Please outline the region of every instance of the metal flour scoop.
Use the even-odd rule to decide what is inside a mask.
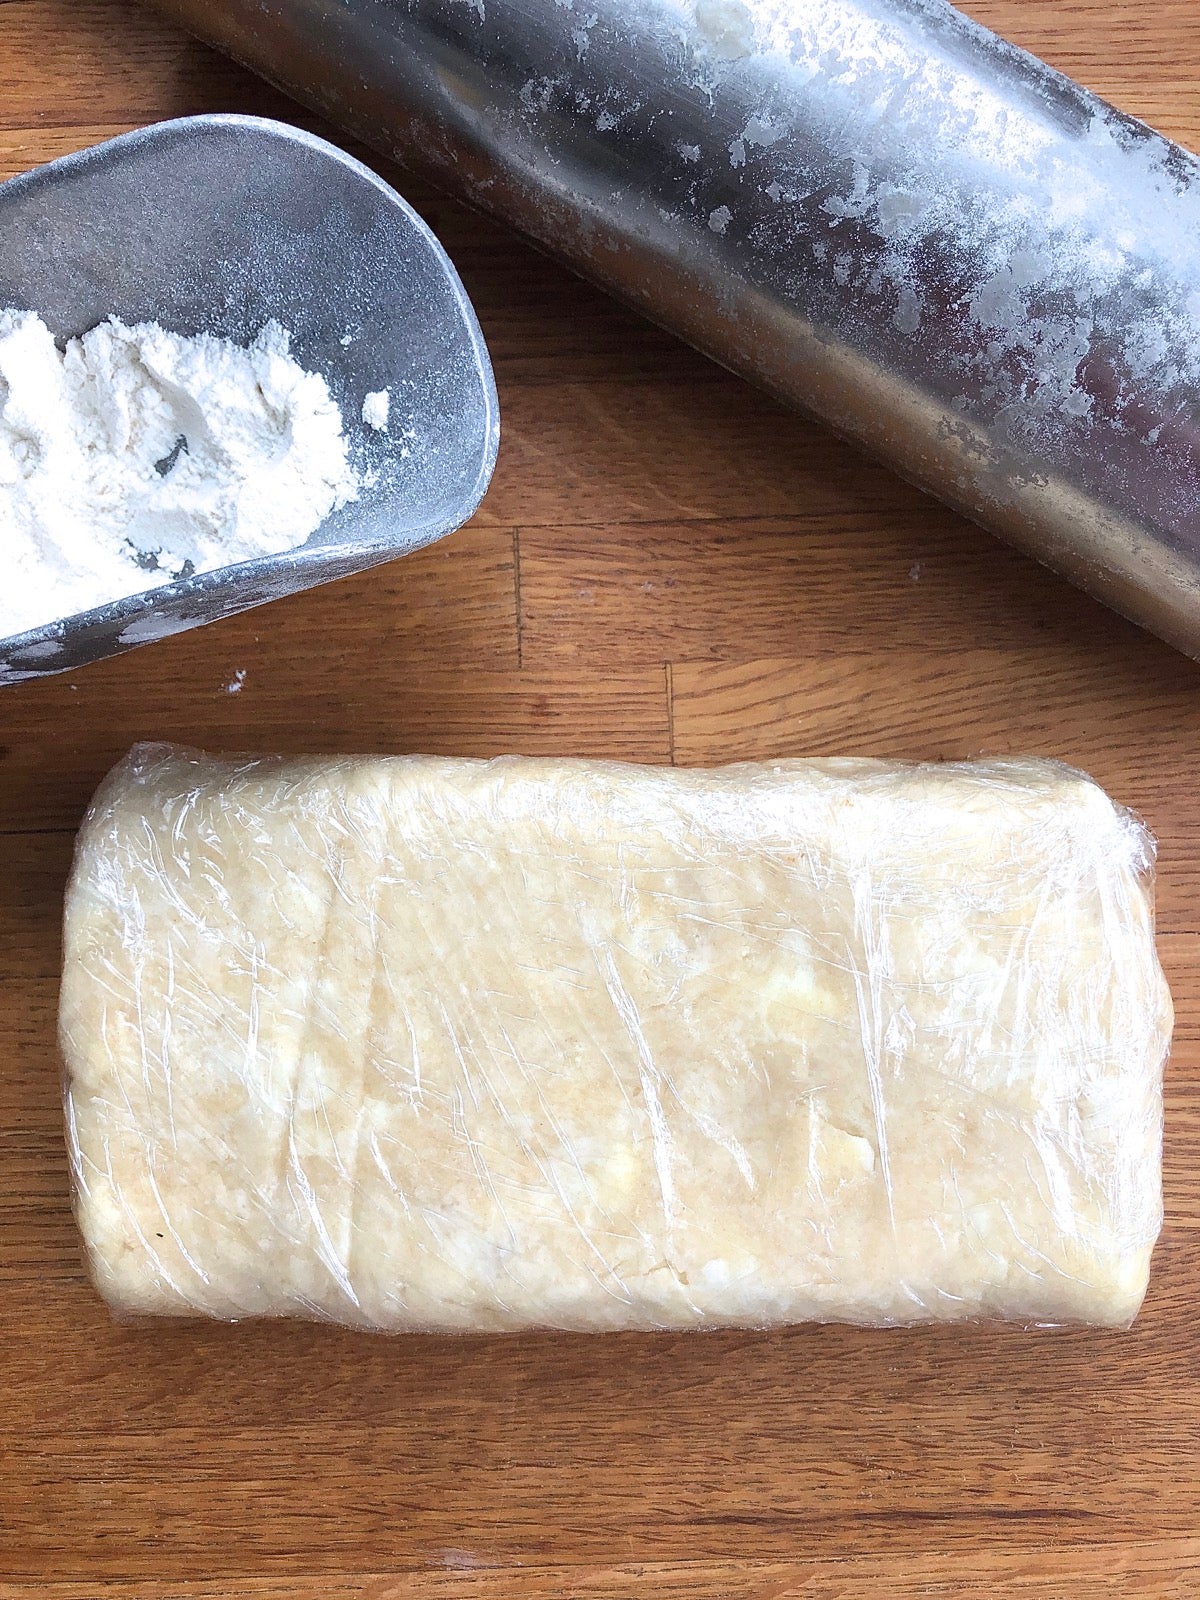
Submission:
[[[275,122],[243,116],[202,116],[154,125],[0,184],[0,305],[32,309],[62,338],[79,335],[113,313],[128,324],[152,320],[183,334],[207,332],[247,343],[273,318],[291,331],[296,360],[325,377],[342,412],[363,486],[358,499],[334,512],[301,548],[188,577],[0,641],[0,683],[63,671],[391,559],[454,531],[472,515],[489,483],[498,447],[498,400],[482,334],[462,284],[441,246],[415,212],[370,170],[321,139]],[[368,392],[390,389],[392,425],[386,433],[355,427]]]

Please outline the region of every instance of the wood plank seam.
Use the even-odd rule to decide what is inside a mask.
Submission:
[[[523,640],[524,626],[521,591],[521,559],[519,527],[515,524],[512,529],[512,549],[515,623],[516,633],[516,665],[519,672],[523,667]]]
[[[676,755],[674,718],[674,697],[673,664],[669,661],[664,665],[665,687],[667,706],[669,765],[677,766]]]

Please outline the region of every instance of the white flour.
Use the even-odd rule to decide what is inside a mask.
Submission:
[[[389,425],[390,409],[390,389],[370,392],[365,397],[362,409],[362,419],[365,424],[376,431],[387,431]]]
[[[0,312],[0,638],[187,575],[300,546],[332,510],[356,496],[358,485],[348,459],[341,414],[323,378],[300,367],[289,354],[289,333],[270,323],[248,348],[209,335],[181,336],[149,323],[130,328],[112,318],[59,351],[46,324],[30,311]]]

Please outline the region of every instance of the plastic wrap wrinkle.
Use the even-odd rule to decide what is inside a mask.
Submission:
[[[1087,777],[1043,760],[928,766],[857,760],[785,761],[695,772],[576,761],[335,758],[233,761],[145,745],[108,776],[82,828],[68,896],[60,1024],[76,1207],[96,1285],[120,1314],[305,1315],[378,1330],[651,1329],[842,1320],[875,1325],[978,1317],[1126,1325],[1140,1306],[1161,1218],[1161,1081],[1172,1011],[1153,945],[1151,837]]]

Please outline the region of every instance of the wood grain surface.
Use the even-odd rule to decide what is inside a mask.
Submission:
[[[0,692],[0,1594],[79,1600],[386,1600],[404,1596],[880,1600],[1069,1600],[1200,1595],[1200,811],[1200,669],[607,300],[490,222],[388,170],[444,238],[476,302],[495,360],[506,431],[494,488],[469,529],[401,563],[56,680]],[[1030,750],[1082,764],[1147,817],[1161,839],[1161,943],[1180,1014],[1168,1085],[1165,1229],[1144,1314],[1130,1334],[805,1329],[765,1335],[388,1341],[300,1325],[115,1327],[84,1279],[68,1205],[54,1036],[60,896],[75,827],[93,784],[131,741],[165,737],[227,750],[558,751],[682,763],[839,751],[935,758]],[[281,97],[126,0],[0,0],[0,177],[152,119],[205,110],[265,111],[315,125]],[[1200,5],[1188,0],[974,0],[973,14],[1186,143],[1200,149]]]

